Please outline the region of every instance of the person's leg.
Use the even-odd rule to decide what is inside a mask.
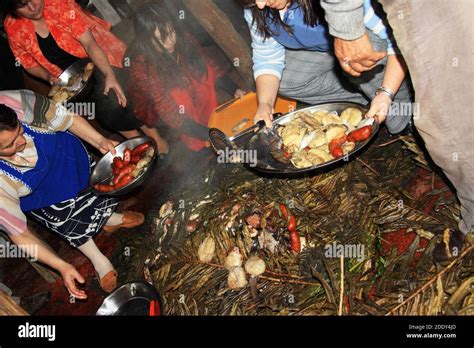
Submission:
[[[88,241],[82,245],[77,248],[80,252],[81,251],[91,262],[100,279],[104,277],[110,272],[115,270],[113,266],[109,260],[98,248],[92,238]]]
[[[281,80],[279,93],[283,96],[287,97],[310,104],[317,104],[336,101],[351,101],[366,104],[367,100],[362,94],[349,84],[344,77],[335,57],[329,53],[321,52],[286,50],[286,65]]]
[[[472,61],[472,47],[474,39],[474,30],[472,24],[473,6],[470,0],[460,0],[455,3],[438,0],[408,2],[400,0],[382,1],[400,49],[405,58],[412,77],[416,94],[416,101],[420,104],[419,111],[415,112],[415,125],[423,139],[430,154],[437,165],[441,167],[456,189],[461,205],[461,213],[462,219],[459,224],[460,230],[466,234],[474,229],[474,140],[473,100],[472,95],[474,76]]]

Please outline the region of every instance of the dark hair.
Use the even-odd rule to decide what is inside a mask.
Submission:
[[[9,107],[3,104],[0,104],[0,131],[10,131],[16,129],[17,126],[19,121],[17,115],[15,111]]]
[[[258,32],[262,34],[266,39],[277,34],[272,32],[267,25],[267,20],[270,19],[276,24],[281,27],[290,34],[294,33],[292,27],[283,22],[280,16],[278,9],[274,9],[267,7],[261,10],[255,5],[255,0],[243,0],[244,6],[251,9],[253,17],[253,23],[256,23]],[[290,5],[292,5],[295,1],[301,9],[304,15],[304,23],[309,26],[313,27],[317,25],[318,23],[323,21],[324,17],[322,9],[320,5],[320,0],[290,0]]]
[[[21,7],[27,4],[28,0],[1,0],[1,10],[5,18],[9,15],[15,18],[18,18],[17,10]]]
[[[189,36],[185,34],[184,25],[184,20],[178,20],[178,14],[173,14],[162,4],[151,3],[143,6],[137,10],[133,21],[135,33],[135,37],[133,41],[129,46],[127,57],[134,58],[139,56],[143,56],[146,64],[157,69],[160,78],[168,88],[172,86],[178,86],[182,88],[186,85],[186,72],[192,72],[198,79],[207,74],[207,68],[204,60],[199,53]],[[157,28],[161,35],[161,40],[163,43],[174,29],[177,39],[174,53],[180,58],[179,64],[175,57],[167,51],[165,47],[156,39],[155,34]],[[157,49],[156,45],[161,48],[161,52]]]

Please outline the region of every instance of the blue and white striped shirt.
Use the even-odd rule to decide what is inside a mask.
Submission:
[[[245,18],[249,26],[252,40],[254,78],[256,79],[260,76],[266,74],[276,75],[280,80],[285,66],[285,48],[299,49],[303,49],[314,50],[298,43],[306,40],[298,40],[298,29],[293,34],[294,39],[288,47],[278,41],[273,37],[265,39],[263,35],[257,31],[255,22],[252,26],[253,18],[251,10],[246,9],[244,13]],[[370,0],[364,0],[364,22],[367,29],[371,31],[382,39],[387,41],[387,54],[392,55],[397,54],[393,39],[379,16],[376,15],[372,6]],[[293,21],[301,21],[300,25],[304,20],[300,14],[299,18],[293,18]],[[319,44],[315,50],[320,50],[323,45]],[[321,34],[318,38],[318,42],[321,43]],[[300,36],[309,34],[306,32],[300,34]],[[328,38],[327,47],[331,46]],[[295,45],[301,45],[296,48]],[[302,12],[294,12],[299,14]],[[293,26],[297,29],[297,25]]]

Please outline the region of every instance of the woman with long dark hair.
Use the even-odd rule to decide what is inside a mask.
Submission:
[[[118,132],[127,138],[139,136],[139,127],[147,134],[148,129],[134,116],[122,87],[125,81],[123,61],[126,45],[110,31],[110,24],[84,10],[73,0],[2,0],[0,5],[5,16],[5,28],[10,46],[17,60],[27,72],[51,84],[56,83],[61,73],[78,60],[88,57],[93,61],[96,67],[94,74],[95,83],[90,96],[90,101],[95,103],[96,111],[95,117],[101,126],[113,132]],[[167,143],[161,144],[158,137],[157,141],[160,152],[167,152]]]
[[[245,18],[249,24],[252,40],[254,67],[254,75],[257,87],[258,109],[255,117],[256,121],[264,119],[269,127],[271,124],[273,107],[278,93],[311,104],[317,104],[335,101],[351,101],[365,104],[371,100],[371,106],[367,116],[376,117],[380,123],[388,117],[386,124],[391,133],[401,132],[410,121],[410,115],[399,115],[392,117],[388,113],[393,101],[402,102],[411,102],[411,90],[405,78],[407,70],[402,56],[398,54],[389,30],[383,23],[379,9],[373,7],[370,0],[347,3],[347,7],[357,5],[363,11],[366,30],[360,36],[368,36],[375,50],[387,52],[387,57],[379,62],[378,66],[356,78],[344,74],[335,57],[333,45],[319,0],[244,0],[245,10]]]
[[[139,118],[150,128],[162,123],[178,132],[180,140],[192,151],[199,151],[203,149],[208,138],[208,129],[207,125],[211,114],[218,105],[216,88],[221,88],[237,98],[243,96],[244,92],[237,87],[217,66],[210,57],[206,56],[198,43],[190,33],[184,28],[185,20],[180,20],[177,13],[171,14],[163,2],[159,4],[148,4],[137,10],[134,20],[135,38],[130,46],[127,54],[131,59],[131,84],[129,88],[130,97],[134,105],[135,115]]]

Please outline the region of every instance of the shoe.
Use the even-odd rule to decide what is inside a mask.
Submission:
[[[101,287],[105,292],[110,293],[117,287],[117,279],[118,273],[114,270],[109,272],[103,277],[101,279],[96,271],[96,276],[98,280]]]
[[[143,224],[145,219],[143,214],[129,211],[125,211],[123,215],[122,223],[116,226],[104,226],[103,229],[106,232],[110,233],[115,232],[122,228],[131,228],[142,225]]]
[[[460,255],[464,244],[465,235],[459,231],[449,231],[450,236],[449,237],[449,250],[451,255],[449,256],[445,241],[440,242],[433,250],[433,257],[436,262],[443,265],[451,261]]]

